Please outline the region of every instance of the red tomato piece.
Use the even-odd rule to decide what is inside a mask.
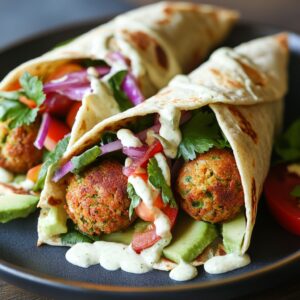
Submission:
[[[72,128],[75,121],[75,119],[79,109],[80,109],[82,103],[80,102],[74,102],[74,103],[71,108],[67,116],[66,121],[66,122],[70,128]]]
[[[152,246],[158,241],[162,238],[156,234],[155,224],[151,224],[144,232],[135,233],[133,237],[132,244],[132,248],[138,253],[139,253],[143,250],[148,248]],[[163,213],[167,215],[170,220],[171,225],[171,229],[174,225],[178,214],[178,208],[173,208],[168,205],[161,209]]]
[[[49,129],[46,137],[44,145],[47,150],[52,151],[53,151],[59,141],[64,138],[64,136],[70,132],[70,130],[66,124],[62,122],[57,120],[58,119],[51,118]]]
[[[269,207],[271,212],[278,222],[282,226],[289,231],[295,234],[300,235],[300,200],[290,194],[294,187],[300,184],[300,177],[295,174],[292,174],[287,171],[286,165],[279,165],[272,168],[269,174],[265,183],[264,190]]]

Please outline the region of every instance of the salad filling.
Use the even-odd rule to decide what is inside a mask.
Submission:
[[[73,143],[76,136],[77,127],[83,126],[81,120],[85,110],[87,111],[86,103],[92,103],[95,97],[103,112],[99,111],[98,114],[108,114],[102,116],[103,118],[127,109],[140,103],[145,100],[133,75],[126,59],[121,53],[113,52],[108,56],[107,61],[86,59],[63,62],[47,75],[41,76],[33,76],[27,72],[20,77],[19,81],[14,83],[9,91],[0,92],[0,165],[2,172],[7,175],[2,178],[4,183],[14,184],[14,178],[21,174],[26,174],[27,182],[32,182],[30,190],[35,186],[34,191],[37,192],[42,189],[45,178],[44,166],[49,154],[55,150],[58,145],[64,138]],[[117,58],[113,60],[108,57],[113,56]],[[71,134],[71,139],[67,136]],[[75,129],[71,132],[73,126]]]
[[[206,107],[189,112],[181,111],[174,106],[169,105],[157,115],[146,116],[152,120],[144,130],[142,122],[145,117],[138,119],[135,124],[138,130],[130,125],[115,132],[107,132],[103,135],[100,144],[73,158],[54,172],[53,181],[58,182],[63,178],[67,181],[66,210],[73,224],[72,230],[61,235],[62,242],[69,245],[76,244],[67,252],[66,259],[76,265],[85,267],[99,263],[105,268],[110,269],[120,268],[128,272],[139,273],[147,272],[164,260],[179,264],[170,272],[170,277],[175,280],[188,280],[198,275],[193,263],[199,258],[203,263],[207,260],[205,269],[209,272],[225,272],[244,266],[250,262],[249,257],[240,255],[243,240],[246,228],[244,195],[241,180],[230,145],[219,127],[213,111]],[[216,271],[213,266],[215,261],[205,254],[208,249],[214,249],[215,253],[226,255],[220,262],[224,266]],[[137,222],[144,222],[143,228],[130,233],[129,246],[122,242],[122,235],[126,235]],[[95,148],[99,150],[92,160],[83,157]],[[107,241],[111,237],[120,234],[119,243]],[[114,251],[119,254],[114,258],[104,254]],[[106,144],[105,137],[109,134],[113,138]],[[88,235],[89,242],[96,241],[91,245],[85,242]],[[77,239],[73,239],[74,230],[78,234]],[[183,217],[183,224],[178,225]],[[233,254],[239,258],[235,260]]]

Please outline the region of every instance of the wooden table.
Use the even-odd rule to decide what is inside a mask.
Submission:
[[[196,2],[202,2],[221,5],[226,5],[226,7],[238,9],[242,14],[242,19],[256,22],[270,24],[280,27],[289,29],[293,29],[300,32],[300,1],[296,0],[267,0],[269,1],[257,0],[244,1],[234,0],[228,0],[224,1],[220,0],[207,0],[203,1],[193,1]],[[300,287],[299,280],[295,280],[287,285],[281,286],[261,292],[258,294],[251,294],[247,297],[243,297],[244,300],[252,299],[265,300],[292,300],[300,299]],[[35,295],[6,283],[0,280],[0,300],[46,300],[46,298]],[[159,1],[147,0],[127,0],[128,4],[142,5]],[[76,6],[78,2],[74,1],[72,5]],[[35,13],[33,10],[33,18]],[[29,4],[30,0],[27,1]]]

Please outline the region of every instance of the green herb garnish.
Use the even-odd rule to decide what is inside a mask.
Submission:
[[[204,153],[213,147],[216,147],[220,149],[227,147],[231,148],[230,145],[220,129],[215,116],[212,111],[208,111],[198,110],[194,115],[187,123],[183,125],[181,129],[182,135],[182,140],[179,146],[178,157],[182,157],[186,160],[192,160],[196,158],[196,153]]]
[[[129,209],[129,216],[130,220],[133,214],[134,209],[138,206],[141,200],[141,198],[137,195],[135,190],[132,184],[130,183],[128,183],[127,187],[127,191],[128,195],[131,200],[131,203]]]

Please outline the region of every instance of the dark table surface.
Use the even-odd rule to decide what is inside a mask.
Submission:
[[[100,18],[107,15],[112,15],[131,8],[135,6],[155,2],[150,0],[111,0],[107,1],[95,0],[49,0],[45,1],[35,0],[0,0],[0,49],[8,47],[14,43],[29,36],[43,32],[43,31],[61,26],[69,25],[73,23],[86,21],[90,19]],[[253,0],[249,1],[233,0],[207,0],[202,2],[216,4],[237,9],[241,12],[243,19],[249,21],[270,24],[285,29],[289,29],[300,32],[300,0]],[[256,294],[250,294],[251,288],[249,286],[249,295],[242,298],[243,300],[258,299],[272,299],[276,300],[290,299],[300,299],[300,287],[299,280],[296,278],[287,284],[275,287]],[[6,283],[0,280],[0,300],[44,300],[47,298],[35,295]]]

